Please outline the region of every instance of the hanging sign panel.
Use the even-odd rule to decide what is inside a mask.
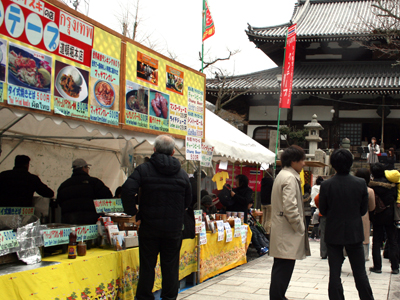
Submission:
[[[182,139],[187,135],[198,138],[204,138],[204,101],[205,75],[191,69],[156,52],[130,40],[97,23],[92,22],[89,18],[80,15],[56,0],[0,0],[0,105],[8,105],[21,107],[25,109],[52,113],[62,117],[75,118],[85,121],[115,126],[134,131],[142,131],[154,134],[170,133]]]

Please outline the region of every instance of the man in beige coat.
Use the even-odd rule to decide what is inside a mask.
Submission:
[[[285,294],[292,275],[296,259],[302,259],[310,255],[310,251],[307,234],[305,232],[305,227],[301,187],[300,178],[299,174],[304,166],[305,154],[303,150],[297,146],[291,146],[284,151],[281,156],[282,169],[276,178],[272,190],[271,204],[272,206],[272,220],[270,240],[270,256],[274,257],[274,262],[271,273],[270,300],[277,300],[286,299]]]

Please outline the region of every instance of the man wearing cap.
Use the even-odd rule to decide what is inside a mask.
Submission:
[[[93,201],[96,199],[105,199],[112,198],[112,194],[109,188],[99,179],[89,175],[89,170],[91,165],[87,163],[84,159],[79,158],[74,160],[72,164],[73,172],[71,177],[62,183],[58,189],[57,196],[57,201],[62,210],[62,223],[79,225],[86,224],[95,224],[98,218]]]
[[[54,196],[54,192],[49,187],[43,183],[38,176],[34,175],[29,172],[29,166],[30,158],[25,155],[17,155],[15,158],[15,162],[13,170],[4,171],[0,173],[0,206],[7,207],[33,207],[33,196],[35,192],[44,197],[50,198]]]

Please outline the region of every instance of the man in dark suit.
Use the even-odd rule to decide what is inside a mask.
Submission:
[[[319,208],[322,215],[326,216],[325,241],[327,245],[330,274],[328,291],[329,299],[344,299],[343,288],[340,277],[342,264],[344,260],[343,253],[343,248],[345,248],[352,268],[354,278],[360,299],[365,300],[370,299],[374,299],[365,268],[365,260],[363,246],[364,235],[363,233],[362,216],[368,211],[368,192],[365,180],[349,175],[353,160],[352,154],[348,150],[342,149],[338,149],[333,152],[330,159],[331,165],[336,171],[336,175],[330,179],[321,183],[319,202]]]

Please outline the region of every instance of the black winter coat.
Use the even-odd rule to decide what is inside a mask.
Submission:
[[[48,197],[50,198],[54,196],[54,192],[46,185],[41,181],[39,177],[28,172],[28,170],[24,167],[14,167],[14,169],[1,172],[0,175],[0,206],[9,207],[33,207],[33,196],[35,192],[44,197]]]
[[[191,185],[187,173],[182,169],[179,161],[174,157],[155,152],[151,157],[149,161],[138,166],[122,186],[122,200],[125,212],[129,214],[136,215],[137,211],[136,206],[136,195],[141,187],[141,194],[137,219],[141,221],[141,226],[151,227],[155,230],[172,232],[181,231],[183,224],[185,210],[191,203]]]
[[[252,194],[253,192],[250,187],[246,186],[244,187],[239,187],[232,189],[235,194],[232,198],[233,204],[229,206],[227,206],[226,211],[240,212],[244,212],[244,222],[247,223],[248,204],[252,202]]]
[[[274,182],[272,178],[267,175],[267,177],[264,177],[261,182],[261,204],[264,205],[270,205],[271,203],[271,197],[273,182]]]
[[[82,225],[83,224],[95,224],[99,216],[96,212],[93,200],[98,199],[108,199],[112,198],[112,194],[108,187],[99,179],[91,176],[81,169],[76,169],[70,178],[63,182],[58,189],[57,196],[57,201],[62,210],[62,223]]]
[[[362,221],[362,217],[368,210],[368,192],[365,180],[348,174],[336,174],[335,176],[321,183],[320,187],[319,202],[319,208],[321,215],[326,216],[325,239],[326,243],[338,245],[344,245],[360,243],[364,240],[364,233]]]

